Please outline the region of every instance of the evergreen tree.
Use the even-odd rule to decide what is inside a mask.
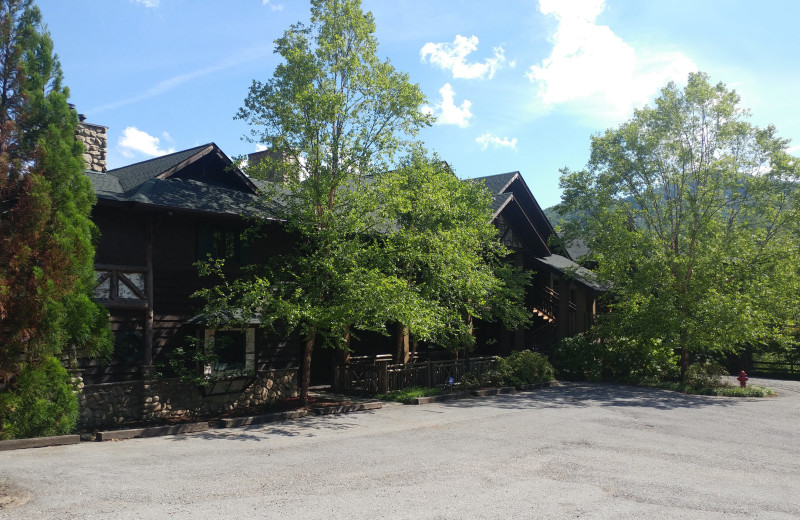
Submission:
[[[0,4],[0,391],[14,391],[15,377],[24,370],[29,371],[51,357],[61,358],[72,351],[101,356],[112,345],[107,312],[89,297],[94,281],[94,239],[98,231],[88,217],[95,197],[89,181],[83,173],[83,145],[74,139],[78,115],[67,104],[68,90],[62,86],[62,75],[52,41],[43,27],[39,10],[30,0],[3,0]]]

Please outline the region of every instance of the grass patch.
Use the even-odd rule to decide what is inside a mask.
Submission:
[[[658,382],[650,381],[643,383],[643,386],[666,389],[688,394],[733,397],[766,397],[775,395],[774,391],[768,388],[755,385],[750,385],[744,388],[725,384],[711,385],[694,385],[683,382]]]
[[[398,391],[382,394],[377,394],[375,397],[382,400],[388,401],[399,402],[405,404],[412,404],[416,398],[429,396],[440,395],[447,391],[443,388],[434,388],[414,387]]]

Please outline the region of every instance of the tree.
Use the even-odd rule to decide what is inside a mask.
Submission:
[[[95,227],[88,218],[95,196],[88,180],[83,174],[82,145],[75,140],[77,114],[67,104],[68,90],[63,87],[60,66],[49,35],[43,30],[40,13],[30,0],[3,0],[0,6],[0,345],[0,390],[13,391],[17,374],[34,369],[48,358],[79,351],[91,355],[102,355],[111,345],[106,311],[89,298],[95,275],[93,271]]]
[[[371,225],[363,208],[363,181],[370,172],[382,169],[431,118],[421,111],[425,99],[418,86],[411,83],[406,75],[396,71],[389,62],[378,60],[373,16],[362,11],[358,0],[312,0],[310,25],[294,24],[276,42],[276,52],[284,59],[267,82],[254,81],[237,117],[251,124],[250,141],[262,143],[273,151],[272,158],[251,169],[254,175],[267,172],[285,181],[285,193],[276,214],[297,238],[295,250],[260,283],[270,283],[273,308],[289,328],[301,327],[305,343],[300,395],[306,400],[313,346],[318,342],[340,345],[352,324],[365,321],[362,314],[352,313],[364,299],[365,284],[380,282],[357,269],[360,247],[357,240]],[[372,287],[383,295],[392,289],[387,287]],[[266,196],[274,200],[279,194],[270,189]]]
[[[529,314],[524,307],[524,295],[529,276],[508,261],[509,250],[499,242],[496,229],[492,222],[492,196],[482,183],[459,180],[450,167],[436,156],[430,157],[419,147],[402,160],[397,169],[377,175],[375,181],[378,211],[383,222],[391,222],[392,226],[379,233],[371,264],[384,266],[384,274],[396,280],[412,300],[392,314],[402,326],[411,328],[417,338],[445,346],[454,351],[470,349],[474,344],[473,319],[502,321],[507,328],[512,330],[526,323]]]
[[[774,127],[759,128],[747,122],[748,112],[739,106],[739,96],[723,84],[712,85],[704,73],[689,74],[688,83],[682,90],[672,82],[663,89],[654,106],[636,110],[631,120],[592,139],[588,170],[574,172],[564,169],[560,180],[563,193],[559,214],[573,212],[576,217],[564,227],[565,239],[582,238],[587,240],[600,276],[611,284],[609,312],[600,321],[600,331],[604,336],[673,350],[680,358],[681,376],[685,374],[691,360],[736,351],[745,345],[790,344],[794,336],[800,292],[798,226],[800,163],[787,152],[789,141],[778,137]]]
[[[483,186],[462,183],[436,159],[431,160],[411,142],[418,129],[432,121],[421,109],[425,100],[419,89],[387,62],[378,61],[372,14],[362,12],[358,0],[312,0],[311,26],[293,25],[276,43],[276,50],[285,60],[266,83],[254,82],[238,117],[252,124],[251,140],[265,144],[271,151],[266,161],[249,166],[249,174],[278,181],[264,191],[271,211],[266,217],[280,219],[293,237],[292,250],[252,269],[249,276],[226,281],[218,261],[207,264],[203,271],[223,277],[222,284],[200,293],[208,301],[208,315],[249,317],[258,313],[264,324],[285,332],[299,330],[304,339],[300,395],[307,400],[312,352],[316,345],[347,349],[352,329],[386,332],[391,323],[412,329],[419,338],[440,341],[453,340],[463,347],[469,316],[499,315],[512,305],[502,298],[511,290],[494,275],[507,275],[511,281],[513,270],[498,263],[504,252],[491,225],[490,198]],[[406,151],[408,157],[396,171],[389,168],[391,160]]]

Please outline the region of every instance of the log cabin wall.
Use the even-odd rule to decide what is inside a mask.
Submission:
[[[84,360],[86,384],[132,380],[151,374],[164,364],[168,353],[186,335],[209,338],[210,331],[198,324],[189,326],[186,322],[197,315],[203,304],[191,296],[206,284],[215,284],[215,280],[200,280],[194,263],[208,254],[225,257],[229,275],[235,276],[242,264],[261,261],[291,246],[291,238],[278,222],[266,227],[264,234],[247,247],[237,239],[248,222],[239,215],[265,211],[263,202],[257,199],[258,186],[237,169],[217,146],[212,143],[113,170],[105,174],[87,171],[99,198],[93,216],[101,232],[96,261],[98,285],[94,295],[108,307],[117,341],[114,359],[107,367],[93,360]],[[531,328],[510,331],[495,323],[475,323],[480,348],[487,353],[507,354],[513,349],[546,347],[557,339],[586,329],[595,296],[590,282],[577,280],[571,273],[577,266],[566,252],[550,244],[555,232],[518,171],[481,179],[494,195],[493,218],[501,240],[514,252],[509,260],[536,272],[533,284],[527,289],[526,304],[534,315]],[[298,338],[275,338],[261,331],[254,338],[255,352],[248,350],[247,365],[263,370],[297,367]],[[353,348],[371,351],[384,348],[381,340],[354,339]],[[391,339],[386,339],[386,353],[392,353]]]
[[[194,334],[185,323],[200,312],[203,303],[191,295],[214,281],[200,279],[195,262],[204,256],[200,242],[210,230],[223,230],[230,237],[238,237],[249,225],[243,219],[233,216],[135,208],[102,202],[94,208],[93,218],[101,233],[96,253],[96,271],[105,272],[121,267],[147,267],[148,228],[152,225],[152,310],[152,364],[158,368],[166,362],[168,352],[177,346],[184,336]],[[100,299],[108,307],[113,331],[118,343],[111,364],[89,359],[82,360],[85,383],[92,384],[132,380],[141,377],[140,365],[146,364],[145,353],[126,352],[125,342],[145,344],[147,337],[147,308],[120,282],[118,296],[128,296],[132,298]],[[256,366],[260,369],[287,368],[296,362],[296,344],[284,338],[271,338],[259,330],[257,337]],[[226,263],[226,271],[234,276],[245,262],[262,261],[270,254],[287,248],[289,239],[285,232],[277,226],[268,226],[261,240],[253,240],[246,259],[237,256]],[[111,296],[106,293],[96,291],[95,295]],[[130,279],[139,274],[126,274]]]

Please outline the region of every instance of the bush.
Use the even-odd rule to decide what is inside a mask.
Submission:
[[[527,384],[542,383],[552,381],[554,377],[554,371],[553,367],[544,355],[528,350],[514,352],[507,358],[497,357],[493,373],[493,378],[498,385],[521,386]]]
[[[479,373],[475,372],[466,372],[462,377],[460,381],[462,388],[467,391],[475,390],[487,386],[494,384],[494,372],[491,371]]]
[[[413,404],[416,398],[430,396],[445,394],[444,388],[440,387],[433,388],[421,387],[414,387],[384,394],[377,394],[375,397],[382,400],[398,402],[405,404]]]
[[[560,339],[554,346],[552,356],[555,371],[560,379],[598,381],[603,378],[603,367],[605,363],[602,344],[589,338],[587,334],[581,333],[572,337]]]
[[[722,376],[728,374],[722,365],[708,361],[704,363],[695,363],[689,366],[686,372],[684,382],[688,385],[699,388],[706,387],[714,387],[723,386],[722,380]]]
[[[627,338],[599,340],[585,333],[560,340],[553,348],[553,364],[560,379],[597,381],[608,380],[630,383],[639,383],[643,381],[658,381],[674,379],[677,375],[677,359],[672,349],[665,347],[658,341],[639,341]]]
[[[25,366],[10,387],[0,397],[0,439],[7,439],[62,435],[72,432],[75,428],[79,414],[77,397],[73,392],[69,374],[55,357],[45,358],[38,366]]]

